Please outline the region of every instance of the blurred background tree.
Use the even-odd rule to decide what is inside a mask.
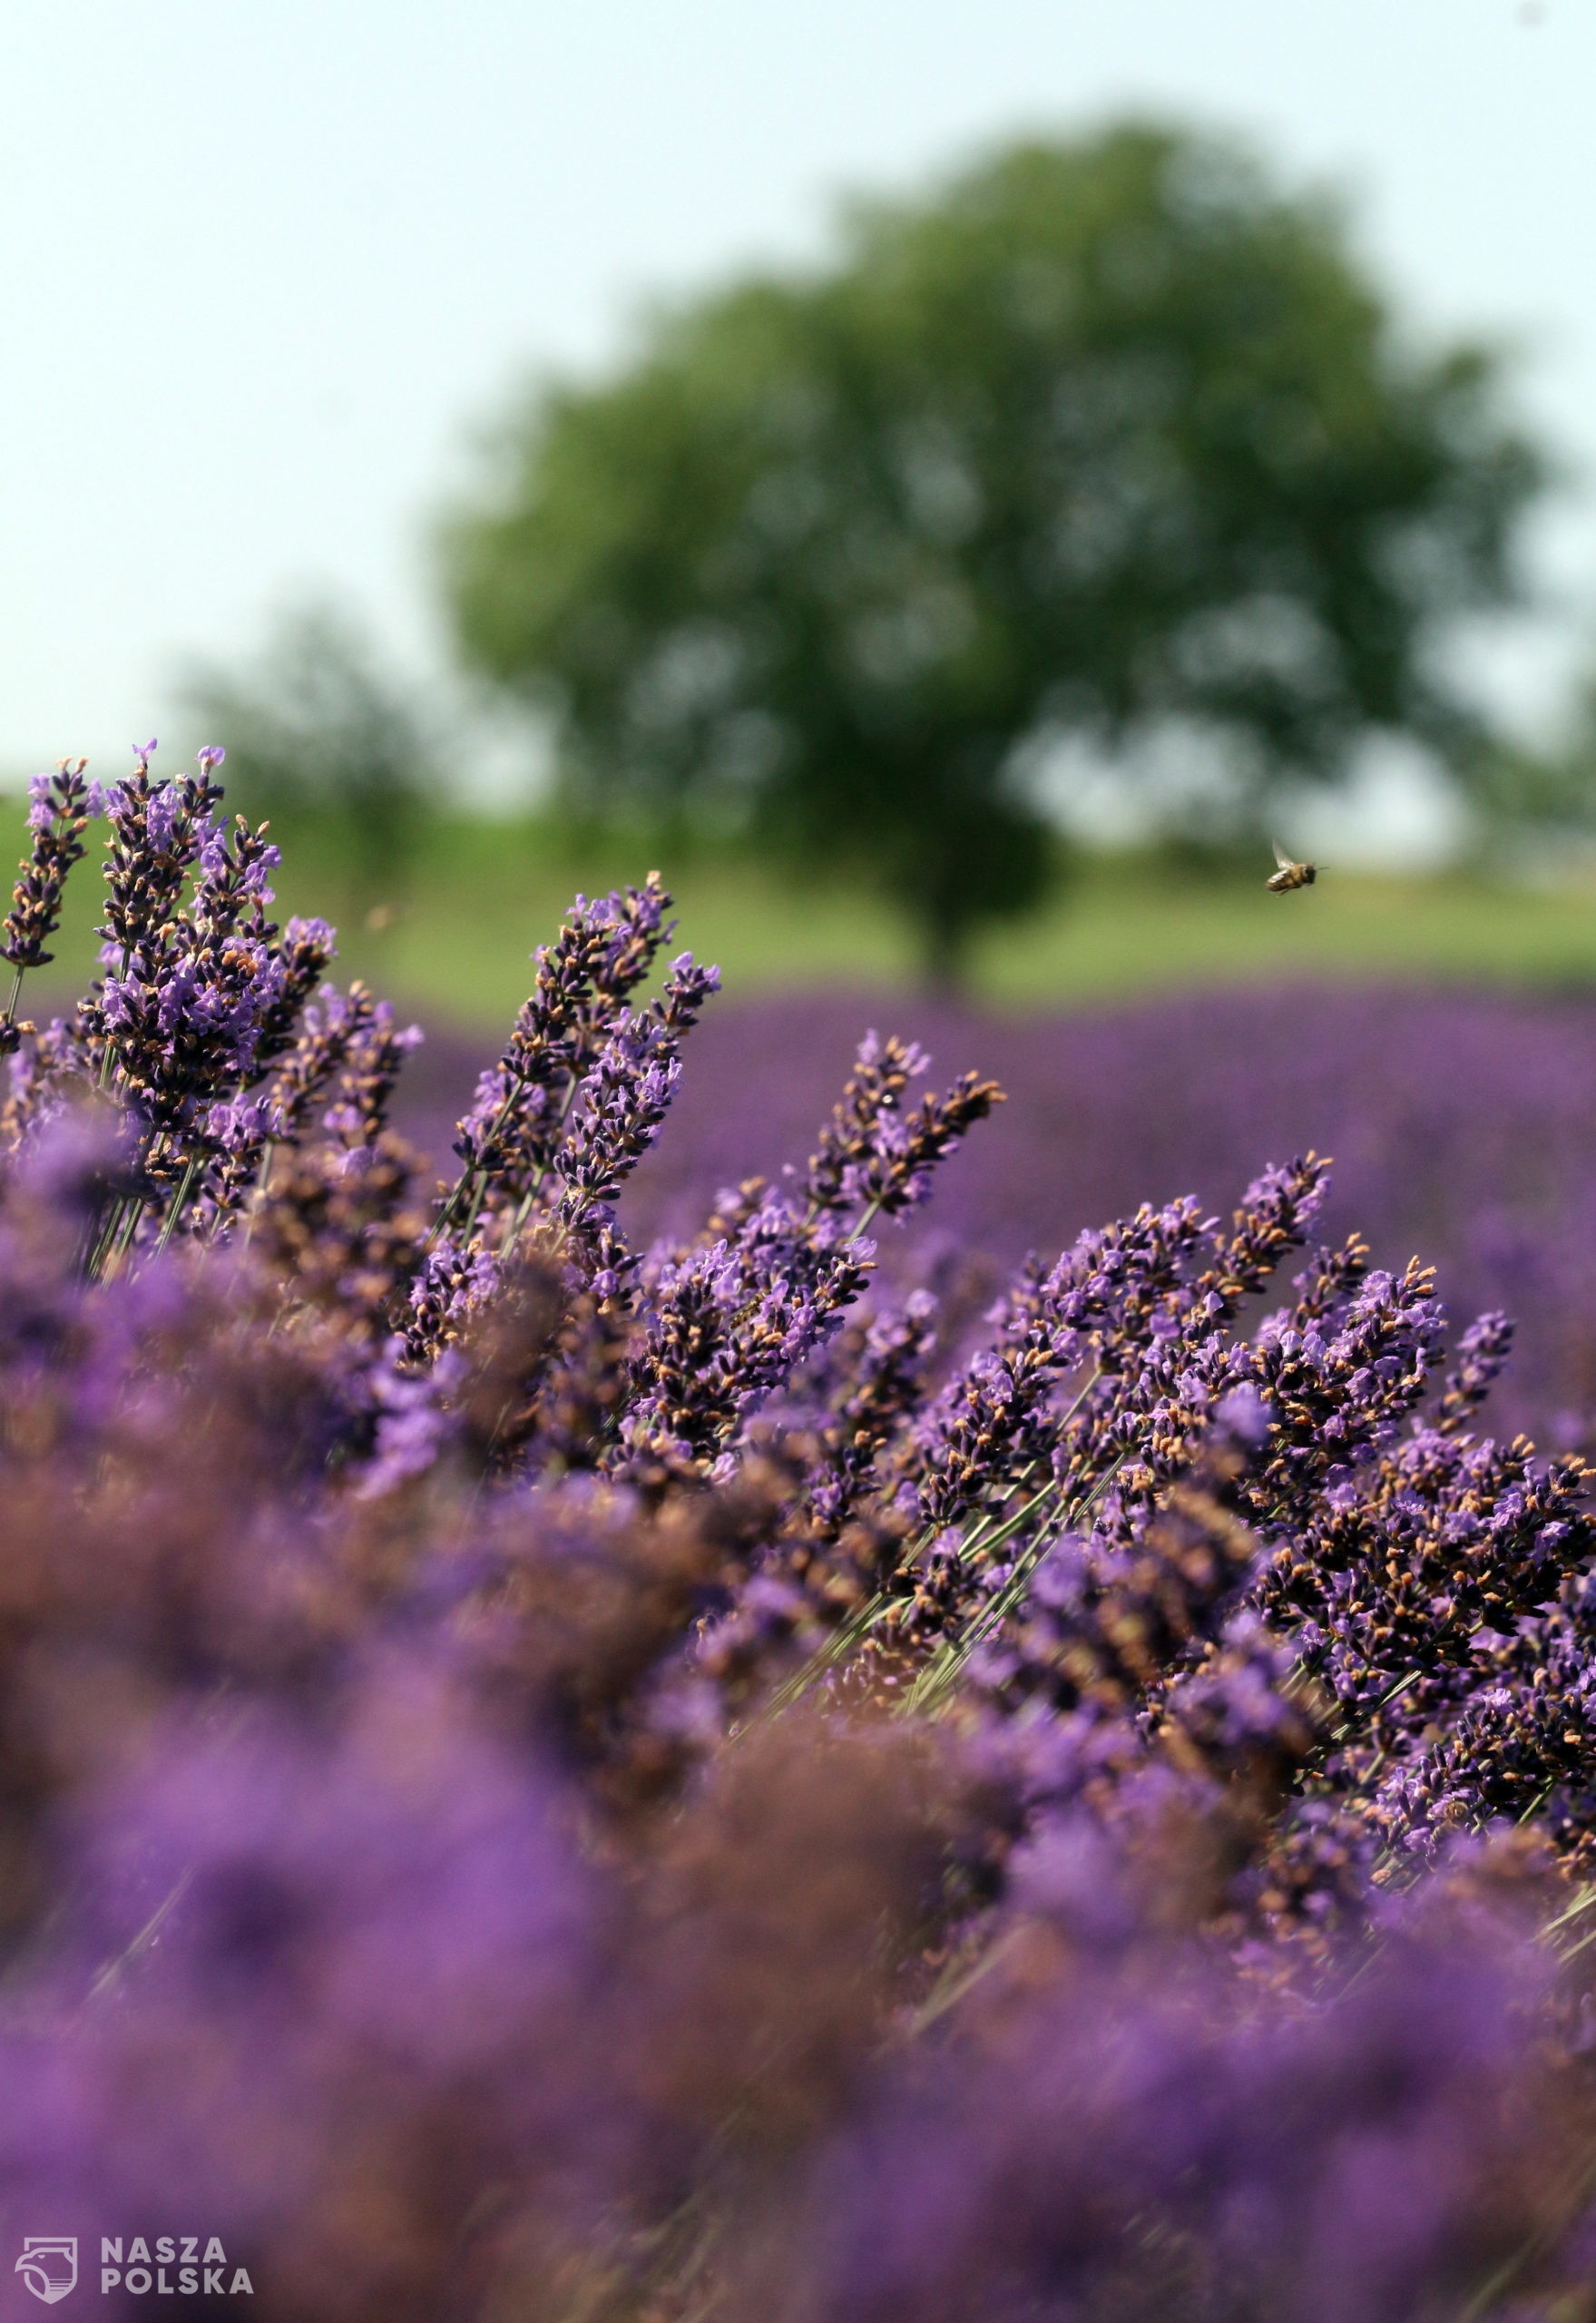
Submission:
[[[760,276],[652,321],[630,368],[601,386],[542,385],[518,406],[480,493],[446,528],[446,583],[465,660],[553,721],[562,793],[581,808],[661,814],[680,806],[808,865],[865,873],[915,922],[930,980],[956,982],[977,929],[1040,898],[1057,852],[1039,773],[1064,742],[1111,754],[1133,782],[1139,750],[1173,733],[1202,779],[1182,810],[1214,828],[1253,830],[1283,785],[1338,780],[1373,729],[1415,735],[1462,764],[1480,740],[1441,671],[1447,618],[1512,596],[1515,522],[1543,478],[1539,457],[1504,416],[1495,358],[1473,345],[1423,357],[1405,349],[1329,202],[1278,191],[1240,149],[1211,138],[1133,123],[1072,142],[1021,143],[920,201],[856,208],[834,265],[804,276]]]
[[[381,923],[405,898],[430,804],[438,789],[440,748],[433,723],[418,696],[384,665],[359,624],[336,605],[310,598],[279,613],[258,656],[237,671],[205,663],[191,669],[182,691],[187,712],[227,748],[226,783],[230,805],[258,818],[323,829],[348,879],[357,911]]]

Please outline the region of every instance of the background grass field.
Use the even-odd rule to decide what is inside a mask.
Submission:
[[[361,890],[329,831],[314,825],[280,831],[286,858],[277,882],[281,911],[322,912],[340,928],[340,975],[360,974],[406,1003],[466,1027],[501,1024],[524,996],[528,952],[552,933],[575,889],[600,890],[660,864],[676,897],[681,944],[720,964],[733,993],[796,985],[900,989],[915,983],[915,961],[907,929],[867,893],[845,887],[798,887],[737,852],[581,836],[549,823],[458,817],[428,828],[406,894],[397,899]],[[975,996],[996,1005],[1043,1009],[1113,995],[1290,977],[1596,987],[1596,879],[1539,887],[1459,876],[1420,879],[1327,870],[1314,889],[1281,898],[1264,892],[1265,864],[1245,872],[1190,871],[1144,858],[1101,858],[1078,865],[1045,911],[993,936],[974,956]],[[89,974],[100,880],[93,856],[77,871],[55,966],[29,985],[33,1014]],[[24,836],[20,810],[8,801],[0,834],[6,867],[21,854]],[[373,903],[393,907],[390,924],[372,928]]]

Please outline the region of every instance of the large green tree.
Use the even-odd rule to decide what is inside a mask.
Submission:
[[[1051,743],[1075,737],[1132,764],[1137,746],[1179,730],[1244,816],[1284,779],[1335,780],[1371,728],[1455,742],[1464,715],[1442,681],[1435,644],[1448,617],[1509,594],[1514,521],[1542,476],[1538,457],[1503,417],[1494,361],[1478,348],[1415,354],[1356,261],[1334,205],[1278,190],[1246,155],[1222,142],[1134,123],[1073,142],[1019,144],[922,201],[856,209],[832,265],[803,275],[759,277],[654,320],[621,375],[599,385],[543,384],[518,406],[479,494],[446,531],[446,584],[466,659],[554,717],[563,780],[588,804],[698,805],[808,860],[866,872],[917,923],[933,977],[955,977],[973,930],[1038,896],[1053,853],[1034,775]]]

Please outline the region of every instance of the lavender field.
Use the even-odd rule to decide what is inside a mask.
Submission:
[[[885,1268],[933,1267],[955,1251],[984,1255],[1004,1270],[1034,1248],[1048,1252],[1144,1201],[1191,1191],[1214,1211],[1229,1211],[1260,1163],[1314,1149],[1333,1160],[1327,1231],[1362,1230],[1381,1266],[1399,1266],[1415,1252],[1437,1266],[1443,1299],[1463,1320],[1490,1307],[1507,1310],[1519,1327],[1513,1366],[1495,1393],[1498,1424],[1528,1429],[1545,1447],[1588,1446],[1596,1428],[1596,999],[1337,984],[1211,992],[1082,1009],[1057,1018],[961,1010],[894,995],[828,992],[714,1002],[696,1033],[670,1122],[625,1195],[622,1212],[638,1240],[690,1228],[719,1189],[805,1157],[866,1025],[918,1039],[945,1073],[974,1065],[1003,1084],[1007,1100],[940,1172],[935,1204],[882,1243]],[[414,1062],[405,1124],[429,1151],[444,1156],[481,1056],[477,1043],[436,1029]]]
[[[4,926],[10,1085],[0,1137],[0,2211],[21,2246],[0,2315],[89,2290],[110,2314],[235,2311],[305,2323],[1565,2323],[1596,2313],[1596,1552],[1586,1420],[1588,1012],[1454,995],[1234,995],[1033,1025],[933,1012],[873,1034],[847,999],[727,1004],[675,936],[659,880],[576,904],[530,966],[528,996],[489,1059],[414,1034],[364,985],[336,985],[326,924],[271,918],[276,847],[221,810],[220,750],[162,782],[150,746],[104,790],[70,764],[34,783],[30,850]],[[40,1024],[19,1012],[89,848],[98,856],[103,970],[71,1012]],[[1503,1433],[1538,1413],[1548,1454]]]

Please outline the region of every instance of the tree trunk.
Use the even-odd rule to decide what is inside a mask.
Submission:
[[[971,920],[955,898],[932,899],[924,904],[919,917],[922,988],[929,997],[955,1001],[967,999]]]

